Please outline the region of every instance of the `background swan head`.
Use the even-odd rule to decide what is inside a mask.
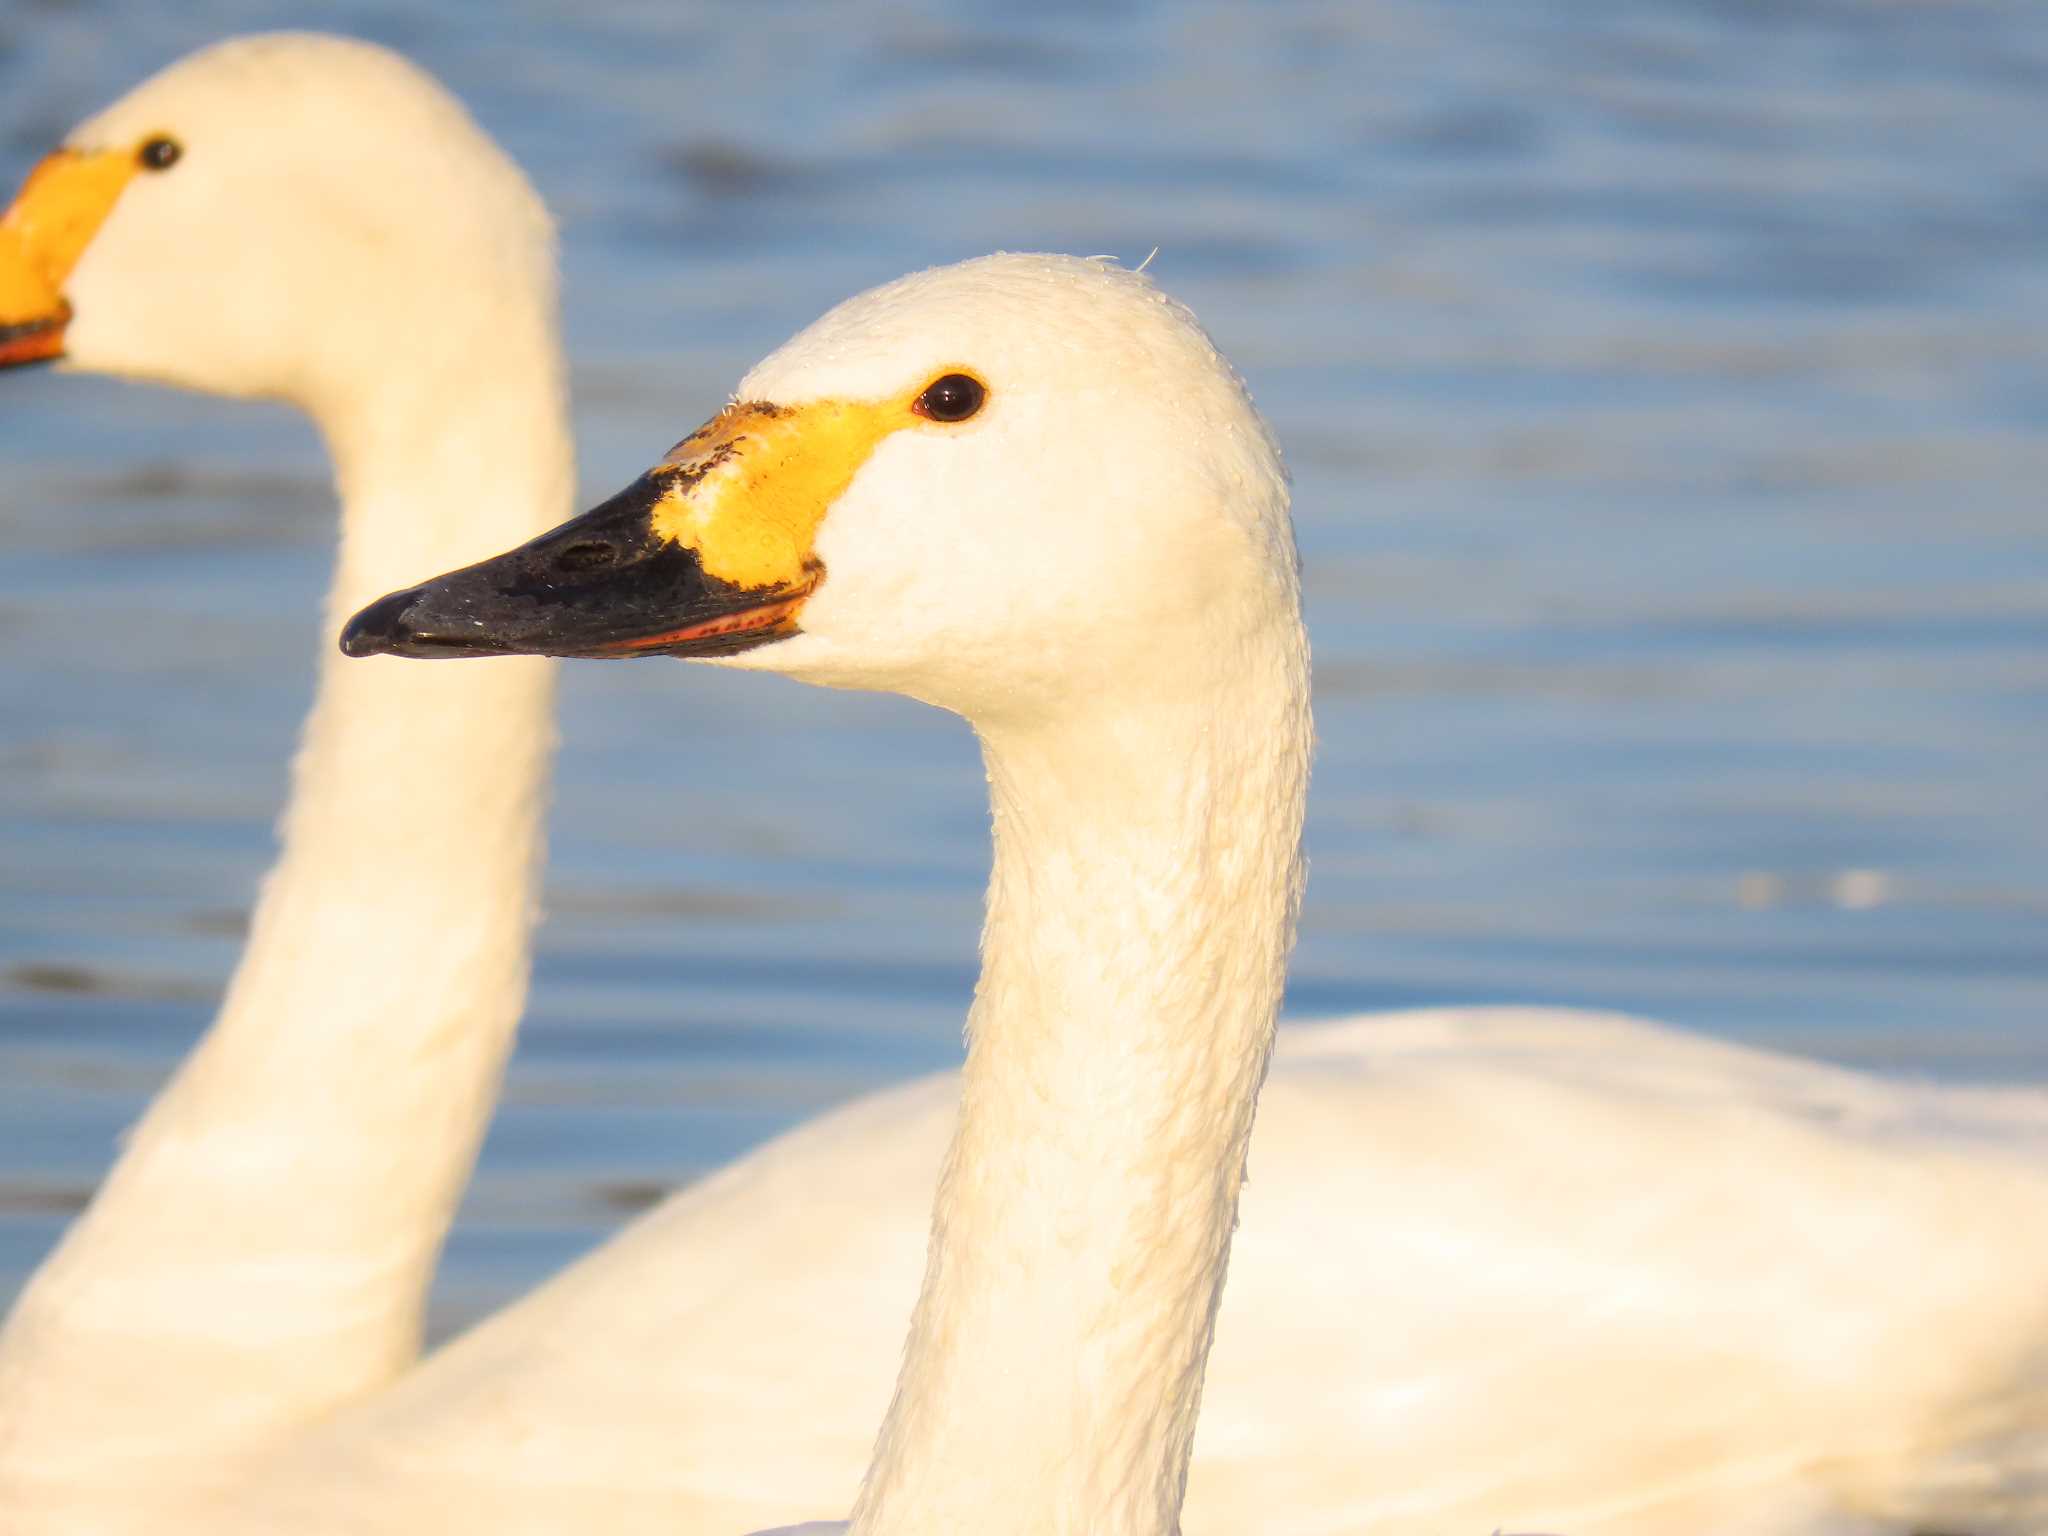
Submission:
[[[353,40],[306,33],[240,36],[185,56],[73,130],[32,175],[0,229],[0,361],[30,361],[60,353],[75,367],[239,396],[280,395],[322,414],[402,355],[455,347],[490,323],[532,328],[530,293],[546,294],[542,329],[552,325],[552,238],[546,213],[519,171],[440,85],[395,53]]]
[[[1139,275],[1099,260],[1001,254],[906,277],[841,304],[749,372],[731,405],[612,501],[518,551],[384,600],[357,618],[343,644],[354,653],[702,655],[824,683],[908,693],[977,718],[1022,714],[1101,689],[1170,686],[1202,656],[1227,658],[1249,626],[1299,623],[1295,560],[1279,451],[1239,379],[1188,311]]]

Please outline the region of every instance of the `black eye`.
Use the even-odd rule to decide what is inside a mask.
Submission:
[[[985,401],[986,391],[980,381],[966,374],[952,373],[941,377],[928,386],[912,406],[915,412],[937,422],[952,423],[965,420],[977,413]]]
[[[182,154],[182,147],[174,138],[161,135],[148,139],[140,148],[137,155],[138,163],[144,168],[151,171],[160,171],[168,169],[178,161]]]

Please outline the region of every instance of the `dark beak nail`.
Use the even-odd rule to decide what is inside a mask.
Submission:
[[[415,604],[418,594],[414,588],[385,596],[366,607],[349,620],[340,637],[340,648],[347,656],[360,658],[395,650],[411,638],[402,623],[405,613]]]

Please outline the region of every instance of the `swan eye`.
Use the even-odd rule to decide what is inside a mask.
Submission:
[[[912,405],[916,413],[937,422],[954,423],[966,420],[977,413],[985,401],[986,389],[980,381],[967,374],[953,373],[941,377],[929,385]]]
[[[182,157],[182,147],[176,139],[164,135],[159,135],[151,138],[142,145],[137,153],[138,164],[149,171],[163,171],[175,164]]]

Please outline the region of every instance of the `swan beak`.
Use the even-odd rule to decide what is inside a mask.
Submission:
[[[0,368],[60,357],[71,310],[60,290],[136,170],[135,157],[123,152],[61,150],[46,157],[30,174],[13,204],[0,219]]]
[[[813,571],[794,584],[750,589],[709,573],[699,552],[660,535],[657,517],[672,485],[656,470],[589,512],[510,552],[380,599],[354,616],[342,631],[341,650],[352,658],[383,654],[425,659],[526,653],[599,659],[653,654],[700,657],[732,654],[795,632],[795,614],[817,580]]]
[[[811,548],[823,517],[882,438],[914,420],[907,399],[876,404],[827,400],[790,408],[756,402],[732,405],[677,446],[653,469],[609,501],[516,550],[384,598],[354,616],[340,638],[345,654],[432,657],[521,654],[591,657],[730,655],[796,633],[799,610],[824,576]]]

